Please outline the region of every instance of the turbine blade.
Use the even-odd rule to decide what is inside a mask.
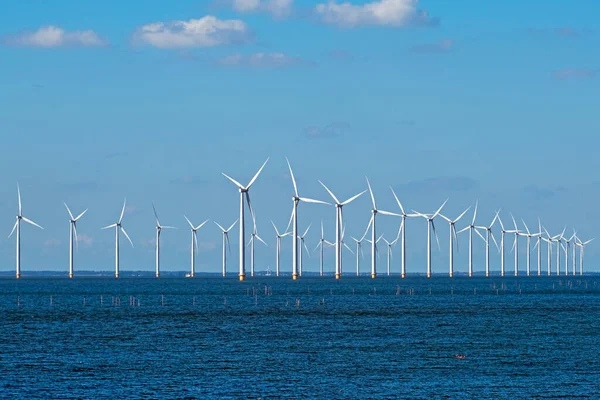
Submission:
[[[245,189],[243,185],[242,185],[237,181],[226,174],[224,173],[221,174],[228,179],[233,183],[240,189]]]
[[[125,198],[121,213],[119,218],[118,223],[121,223],[122,220],[124,215],[126,204],[126,198]]]
[[[256,220],[253,209],[252,209],[250,197],[248,191],[245,192],[246,197],[246,201],[248,205],[253,222],[254,229],[256,229]]]
[[[133,249],[134,247],[133,242],[131,240],[125,229],[121,226],[120,228],[123,233],[126,237],[130,243]]]
[[[455,240],[454,241],[456,244],[457,252],[459,252],[459,241],[456,229],[454,225],[452,225],[452,232]]]
[[[102,230],[112,228],[117,226],[117,224],[111,224],[111,225],[103,227],[102,229],[101,227]]]
[[[331,205],[331,204],[324,201],[317,200],[308,198],[300,198],[299,197],[300,201],[308,203],[313,203],[320,204]]]
[[[76,224],[77,223],[73,222],[74,235],[75,235],[76,248],[78,251],[79,243],[78,245],[79,241],[77,231]]]
[[[11,237],[15,230],[18,224],[18,220],[17,220],[14,225],[8,237],[9,238]]]
[[[161,226],[159,220],[155,206],[153,202],[152,201],[152,206],[154,214],[156,219],[156,223],[159,228]]]
[[[353,255],[355,254],[351,248],[345,243],[343,243],[344,247],[350,251]]]
[[[220,224],[215,221],[213,221],[222,231],[223,233],[227,232]],[[193,229],[193,225],[191,225],[191,223],[190,224],[192,227]]]
[[[45,229],[44,228],[31,220],[25,217],[22,217],[22,220],[41,229]]]
[[[498,252],[500,252],[500,248],[496,240],[492,231],[490,231],[490,235],[497,248]]]
[[[513,245],[510,252],[512,253],[515,249],[517,243],[518,237],[519,236],[515,235],[515,238],[513,242]]]
[[[310,257],[310,252],[304,240],[302,240],[302,243],[310,259],[311,255]]]
[[[250,188],[256,180],[265,166],[269,160],[269,158],[267,158],[260,168],[248,184],[246,189],[250,189]]]
[[[255,237],[266,246],[268,247],[267,243],[259,236],[256,233]]]
[[[198,252],[199,248],[197,239],[197,235],[196,231],[192,231],[194,242],[194,244],[196,252]]]
[[[83,212],[78,215],[75,219],[75,221],[79,220],[88,210],[89,209],[85,209]]]
[[[491,223],[489,227],[491,229],[495,223],[496,221],[499,217],[499,211],[500,213],[499,209],[496,213],[494,218]]]
[[[480,230],[475,229],[476,234],[487,244],[487,240],[485,238],[479,231]]]
[[[405,215],[406,214],[403,207],[396,194],[392,187],[390,185],[390,188],[399,207],[403,215]]]
[[[72,213],[71,212],[71,211],[67,205],[66,202],[64,204],[66,208],[71,219],[72,220],[76,219],[74,218]]]
[[[530,232],[527,225],[522,217],[522,221],[525,227],[528,234],[530,234]]]
[[[235,225],[236,225],[239,220],[240,219],[236,219],[227,230],[228,233]]]
[[[297,197],[299,197],[297,186],[293,172],[288,158],[286,156],[286,159],[289,169],[295,193],[296,198]]]
[[[193,231],[194,227],[194,226],[188,218],[188,217],[184,215],[184,217],[190,226]],[[218,223],[217,225],[220,227],[220,226]],[[222,226],[221,229],[223,229]]]
[[[208,219],[206,220],[196,227],[195,228],[194,230],[198,230],[203,226],[210,220]]]
[[[471,225],[474,225],[475,223],[477,213],[478,205],[478,200],[476,200],[476,203],[474,211],[472,223]]]
[[[307,228],[302,236],[302,238],[304,238],[310,229],[312,225],[312,221]]]
[[[449,199],[446,199],[444,202],[436,212],[433,216],[432,219],[435,219],[436,216],[437,218],[437,216],[441,211]]]
[[[231,253],[231,249],[229,237],[227,232],[225,232],[224,235],[225,235],[228,247],[228,251],[230,255]]]
[[[326,190],[333,199],[336,204],[340,204],[339,200],[335,197],[335,196],[325,184],[319,180],[319,182]]]
[[[295,207],[293,207],[292,210],[290,217],[290,218],[286,227],[285,231],[288,232],[292,223],[294,215]]]
[[[322,246],[322,241],[319,241],[319,242],[313,251],[313,252],[317,250],[318,249],[321,244]]]
[[[281,236],[273,221],[271,221],[273,227],[275,231],[277,236],[279,237]]]
[[[391,212],[380,210],[378,210],[378,213],[381,214],[390,216],[394,216],[401,217],[401,216],[402,215]]]
[[[325,238],[324,237],[324,230],[323,225],[323,221],[321,218],[321,239]]]
[[[468,226],[462,229],[457,232],[459,234],[471,228],[472,227]]]
[[[459,221],[468,211],[470,208],[470,206],[462,212],[457,219],[453,221],[455,223]]]
[[[417,211],[413,210],[412,211],[417,215],[415,216],[419,216],[425,218],[429,220],[429,216],[425,214],[423,214]]]
[[[361,241],[365,238],[369,231],[369,229],[370,229],[374,219],[374,215],[373,213],[370,219],[367,227],[364,234],[363,235],[360,240]]]
[[[369,192],[372,200],[373,208],[374,209],[376,210],[377,209],[375,200],[370,183],[367,177],[365,177],[367,182]]]
[[[432,227],[434,235],[435,236],[438,248],[438,251],[442,250],[441,249],[438,236],[436,232],[435,225],[433,220],[431,220]]]
[[[19,184],[17,182],[18,198],[18,208],[19,216],[23,215],[22,214],[22,208],[21,197]]]
[[[515,231],[518,231],[518,228],[515,220],[513,215],[512,214],[511,212],[511,217],[514,225]]]
[[[403,218],[399,227],[398,233],[396,239],[397,241],[400,237],[400,235],[402,231],[404,228],[405,221],[404,218]]]
[[[350,203],[359,197],[367,191],[365,190],[361,192],[342,203],[342,205],[346,205]]]

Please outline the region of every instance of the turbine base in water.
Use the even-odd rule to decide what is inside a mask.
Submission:
[[[21,275],[20,274],[16,274],[16,279],[20,279],[21,277]]]
[[[73,279],[73,275],[71,272],[69,275],[70,280],[72,277]]]
[[[239,275],[239,279],[240,281],[244,281],[245,279],[245,275]]]
[[[372,279],[375,279],[377,275],[375,274],[371,274]]]
[[[335,279],[340,279],[341,278],[341,274],[336,274],[335,277]]]
[[[292,275],[292,279],[295,280],[299,279],[298,278],[298,276],[299,275],[296,274]]]
[[[401,274],[401,278],[404,279],[406,277],[405,274]]]
[[[159,278],[160,276],[160,274],[158,273],[156,273],[156,278]]]

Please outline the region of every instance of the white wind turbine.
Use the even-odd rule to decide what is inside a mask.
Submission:
[[[230,254],[231,252],[229,238],[228,234],[238,221],[237,219],[228,229],[223,228],[221,225],[216,222],[215,223],[221,230],[223,235],[222,242],[222,276],[225,277],[226,275],[227,255],[226,246]],[[194,236],[195,238],[195,233]]]
[[[20,241],[21,221],[24,221],[41,229],[45,229],[39,225],[31,220],[27,218],[22,215],[22,208],[20,190],[19,186],[17,183],[18,199],[18,214],[16,217],[16,221],[8,238],[10,238],[16,229],[16,277],[18,280],[21,276],[21,269],[20,262],[21,256]]]
[[[418,215],[426,219],[428,223],[427,236],[427,277],[430,278],[432,273],[431,262],[431,232],[432,228],[438,245],[438,249],[440,249],[439,240],[435,228],[434,219],[438,216],[448,200],[447,198],[437,211],[432,215],[428,215],[420,213],[414,210],[411,210]]]
[[[271,222],[276,233],[276,276],[279,277],[280,273],[280,256],[281,242],[281,238],[287,236],[291,234],[291,232],[286,232],[282,234],[279,231],[273,221],[271,221]]]
[[[459,231],[458,232],[459,234],[468,230],[469,230],[469,258],[468,271],[468,275],[470,278],[473,274],[473,231],[480,233],[476,229],[475,222],[477,213],[478,205],[478,201],[476,201],[473,217],[471,224]]]
[[[386,244],[387,246],[387,276],[391,276],[391,268],[392,248],[396,243],[398,239],[393,240],[395,241],[390,242],[388,241],[384,238],[382,238]]]
[[[364,254],[362,250],[362,241],[363,241],[365,237],[364,235],[361,239],[357,239],[353,237],[351,237],[354,242],[355,242],[356,246],[356,275],[360,277],[360,257],[364,258]]]
[[[539,234],[537,235],[537,239],[536,244],[534,247],[535,250],[537,247],[537,262],[538,276],[541,276],[541,243],[543,234],[542,231],[541,221],[539,217],[538,218],[538,230]]]
[[[395,192],[391,186],[390,188],[401,211],[402,222],[401,222],[396,240],[401,236],[401,277],[405,279],[406,273],[406,222],[407,218],[412,217],[419,217],[419,214],[407,214],[404,209]]]
[[[64,203],[67,210],[70,218],[69,241],[69,278],[72,278],[74,275],[74,250],[73,246],[74,242],[78,248],[78,238],[76,224],[79,219],[87,212],[87,209],[85,210],[76,217],[74,217],[66,203]]]
[[[161,226],[156,210],[154,203],[152,205],[156,221],[156,236],[155,265],[156,269],[155,274],[157,278],[160,277],[160,236],[162,229],[177,229],[171,226]]]
[[[244,198],[245,197],[254,223],[255,219],[250,200],[249,191],[252,185],[256,180],[263,169],[269,160],[268,157],[258,171],[246,186],[241,185],[240,183],[222,172],[223,175],[238,187],[240,195],[240,205],[239,228],[239,278],[242,282],[245,278],[245,239]]]
[[[122,231],[125,236],[128,240],[133,248],[134,246],[130,238],[122,226],[122,221],[126,205],[126,199],[125,199],[121,213],[119,218],[117,222],[108,226],[101,228],[104,229],[115,228],[115,277],[118,278],[119,276],[119,233]]]
[[[500,217],[498,217],[498,220],[501,226],[501,251],[500,249],[501,255],[501,276],[505,276],[505,234],[510,234],[518,232],[518,229],[517,231],[513,230],[506,230],[504,226]]]
[[[392,216],[400,216],[402,215],[390,212],[377,209],[377,208],[373,192],[368,178],[366,178],[367,183],[369,192],[371,197],[373,207],[371,211],[372,211],[372,216],[368,225],[367,232],[371,227],[371,240],[370,242],[372,246],[371,265],[371,277],[375,279],[377,274],[376,265],[375,247],[376,231],[376,217],[378,213],[380,214]]]
[[[531,238],[534,237],[539,237],[541,236],[541,232],[536,233],[532,234],[529,230],[528,227],[523,219],[522,220],[523,224],[525,227],[527,233],[522,235],[527,237],[527,259],[526,257],[527,263],[527,268],[526,270],[527,276],[530,276],[531,268],[530,269],[531,259]],[[538,263],[538,269],[541,269],[539,262]],[[538,256],[539,258],[539,253]]]
[[[541,237],[540,238],[547,243],[547,275],[551,277],[551,269],[552,249],[552,239],[545,229],[544,227],[544,231],[546,232],[547,238]],[[541,247],[541,246],[542,245],[538,246]]]
[[[261,242],[266,246],[268,247],[267,243],[261,238],[260,237],[257,233],[256,225],[254,223],[253,231],[251,235],[251,239],[249,241],[248,246],[250,246],[251,250],[251,277],[254,277],[255,255],[255,239],[259,240]]]
[[[499,252],[500,250],[498,244],[493,234],[492,228],[499,216],[500,209],[496,213],[494,218],[489,226],[479,226],[475,228],[487,231],[485,239],[478,231],[476,231],[479,235],[484,241],[486,245],[486,277],[490,275],[490,237],[494,242]]]
[[[324,244],[326,244],[330,246],[334,246],[334,244],[329,242],[324,238],[324,234],[323,221],[321,221],[321,237],[318,244],[317,245],[313,251],[316,251],[319,247],[320,249],[320,276],[323,276],[324,272],[323,269],[324,251],[323,253]]]
[[[584,250],[585,246],[594,240],[594,238],[584,242],[582,242],[582,241],[578,239],[576,240],[576,244],[580,249],[580,262],[579,264],[580,276],[583,275],[583,266],[584,254]]]
[[[294,175],[289,161],[286,156],[286,160],[289,168],[290,174],[294,188],[293,205],[292,215],[291,218],[293,219],[292,232],[291,234],[293,239],[292,244],[292,279],[297,279],[298,275],[298,221],[297,217],[298,213],[298,205],[301,201],[306,203],[329,204],[323,201],[300,197]],[[302,252],[302,246],[299,251]],[[289,229],[289,224],[287,230]],[[301,253],[300,258],[302,257]]]
[[[366,192],[366,190],[361,192],[354,196],[343,202],[340,202],[335,196],[329,189],[329,188],[320,181],[319,182],[326,190],[330,195],[335,202],[336,214],[336,241],[335,245],[336,257],[336,265],[335,278],[340,279],[342,272],[342,251],[341,253],[342,239],[343,235],[341,234],[343,223],[343,211],[342,213],[343,206],[347,205]],[[348,246],[344,244],[346,247]]]
[[[307,228],[302,236],[298,236],[297,238],[300,242],[299,264],[299,276],[302,276],[303,268],[303,251],[302,249],[304,248],[309,256],[310,258],[310,252],[308,248],[305,243],[305,237],[311,228],[312,222]]]
[[[568,275],[569,259],[568,261],[569,255],[569,251],[571,242],[573,241],[576,236],[576,235],[575,231],[574,234],[568,239],[564,239],[565,241],[564,249],[565,251],[565,275]],[[575,275],[575,271],[573,271],[573,275]],[[573,269],[575,269],[575,267],[573,264]],[[573,250],[573,255],[574,253],[574,248]]]
[[[208,222],[208,219],[203,222],[198,226],[194,226],[185,214],[184,217],[188,223],[190,227],[192,235],[191,244],[191,264],[190,277],[195,277],[195,266],[196,252],[198,251],[197,236],[197,231]],[[157,217],[157,225],[159,225],[158,221]],[[158,247],[158,240],[157,241],[157,249]],[[156,238],[158,239],[158,233]],[[157,230],[158,232],[158,227]],[[158,255],[157,258],[158,260]],[[158,273],[157,276],[158,278]]]
[[[562,246],[562,241],[564,237],[564,233],[566,229],[566,226],[560,234],[552,237],[551,239],[552,241],[556,241],[557,245],[557,258],[556,275],[560,277],[560,269],[561,263],[560,254],[560,250]]]
[[[458,249],[458,238],[456,229],[455,224],[466,214],[470,207],[469,207],[461,213],[455,220],[452,220],[442,214],[439,215],[449,223],[450,232],[449,230],[449,277],[453,277],[454,267],[454,240],[456,240],[457,251]]]
[[[520,231],[519,231],[515,220],[513,215],[511,213],[511,217],[515,228],[513,232],[515,236],[513,246],[511,251],[514,251],[514,268],[515,266],[514,275],[518,277],[518,237],[521,236],[527,236]]]

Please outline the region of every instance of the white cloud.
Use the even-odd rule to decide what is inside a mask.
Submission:
[[[250,37],[250,33],[246,24],[240,20],[220,20],[213,16],[206,16],[199,19],[191,19],[187,21],[183,21],[157,22],[144,25],[138,28],[134,34],[134,42],[144,43],[161,49],[200,47],[210,47],[247,41]]]
[[[86,234],[79,234],[77,238],[77,241],[82,244],[89,247],[90,246],[92,246],[94,239],[88,235]]]
[[[308,64],[307,62],[299,58],[281,53],[256,53],[248,55],[235,54],[218,59],[218,64],[225,66],[244,66],[260,68],[280,68]]]
[[[419,0],[379,0],[361,5],[355,5],[348,2],[338,3],[338,0],[330,0],[326,3],[317,4],[315,10],[318,17],[322,22],[346,27],[352,27],[366,25],[401,26],[406,25],[414,21],[419,15],[417,7]]]
[[[28,32],[9,38],[8,43],[14,45],[21,46],[42,47],[49,48],[69,46],[95,47],[108,45],[107,41],[91,30],[69,32],[57,26],[44,26],[33,32]]]
[[[294,0],[232,0],[232,6],[235,11],[242,12],[267,12],[278,18],[283,18],[289,16],[291,13]]]

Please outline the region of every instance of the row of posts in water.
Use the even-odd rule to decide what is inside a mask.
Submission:
[[[255,304],[258,304],[258,299],[261,292],[266,296],[273,296],[272,286],[265,285],[260,291],[257,287],[247,288],[246,295],[254,298]],[[121,296],[110,296],[110,302],[105,301],[104,295],[100,295],[99,300],[99,305],[102,306],[120,307],[122,300]],[[498,288],[496,284],[492,284],[488,290],[480,290],[480,293],[490,293],[498,295],[509,290],[507,283],[502,283]],[[406,295],[413,296],[421,293],[413,288],[403,288],[398,285],[393,292],[395,296]],[[581,286],[581,281],[572,282],[574,281],[559,281],[557,286],[564,286],[571,290],[576,286]],[[141,298],[131,295],[129,295],[128,307],[141,307]],[[88,296],[83,296],[83,306],[93,305],[93,302],[88,301]],[[377,287],[373,287],[367,295],[371,296],[377,295]],[[49,295],[49,305],[54,305],[56,295]],[[165,307],[165,297],[163,293],[160,296],[160,305]],[[427,290],[423,291],[429,295],[435,294],[430,286]],[[19,295],[16,302],[18,307],[22,307],[21,296]],[[319,305],[325,305],[325,298],[323,297],[317,300]],[[515,289],[521,294],[523,293],[521,285],[517,284]],[[294,304],[296,307],[300,307],[300,299],[296,298]],[[194,307],[196,304],[196,296],[192,296],[191,303]],[[450,286],[449,294],[454,296],[454,287]],[[334,294],[333,288],[329,288],[329,296]],[[223,296],[223,304],[227,305],[227,297]],[[473,288],[473,295],[478,294],[477,288]],[[594,281],[592,286],[597,287],[599,282]],[[588,289],[588,282],[584,282],[584,288]],[[307,287],[307,294],[311,295],[311,289]],[[352,287],[352,296],[356,295],[355,289]],[[556,290],[556,283],[553,283],[552,290]],[[534,284],[534,291],[538,291],[537,284]],[[289,306],[289,299],[286,299],[286,307]],[[436,291],[436,295],[444,293]],[[290,296],[289,289],[286,294]]]

